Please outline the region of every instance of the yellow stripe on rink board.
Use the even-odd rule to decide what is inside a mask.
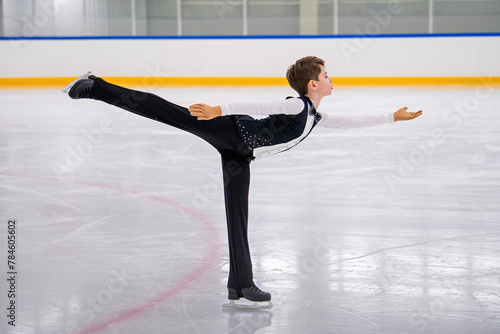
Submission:
[[[103,77],[104,79],[117,84],[140,86],[203,86],[265,86],[288,85],[286,78],[272,77]]]
[[[184,86],[271,86],[288,85],[286,78],[282,77],[102,77],[113,83],[120,85],[149,87]],[[352,86],[400,86],[433,85],[500,85],[500,77],[333,77],[333,86],[340,86],[347,85]],[[74,77],[36,78],[0,78],[0,88],[34,88],[57,87],[62,88],[76,78]]]
[[[150,87],[187,86],[193,87],[198,86],[261,86],[288,85],[286,78],[266,77],[174,77],[102,77],[108,81],[120,85]],[[29,88],[60,87],[62,88],[79,76],[74,77],[42,78],[0,78],[0,88]]]
[[[351,77],[349,78],[333,78],[333,85],[345,85],[368,86],[393,86],[438,85],[474,85],[483,84],[500,85],[500,77],[377,77]]]

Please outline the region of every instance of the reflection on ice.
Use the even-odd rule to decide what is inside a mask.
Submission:
[[[346,114],[387,112],[407,105],[410,110],[424,109],[424,115],[415,122],[355,130],[318,129],[305,141],[289,152],[252,163],[252,182],[250,194],[250,237],[256,285],[273,294],[273,310],[221,310],[221,304],[226,302],[227,250],[219,155],[208,144],[185,133],[93,101],[72,101],[57,90],[0,90],[2,109],[0,113],[0,219],[18,221],[19,268],[18,323],[15,328],[4,323],[2,333],[346,333],[497,333],[500,326],[499,267],[500,239],[499,218],[500,120],[497,116],[500,96],[496,88],[473,104],[475,88],[446,89],[426,88],[340,88],[321,102],[320,111]],[[285,87],[259,89],[249,88],[157,89],[153,92],[184,105],[197,102],[216,104],[238,100],[281,99],[292,93]]]

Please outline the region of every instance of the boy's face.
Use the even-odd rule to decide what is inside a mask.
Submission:
[[[332,85],[332,79],[329,77],[327,72],[324,66],[320,65],[321,71],[318,77],[318,80],[313,80],[316,89],[315,89],[317,93],[318,93],[322,96],[326,96],[331,94],[333,88]]]

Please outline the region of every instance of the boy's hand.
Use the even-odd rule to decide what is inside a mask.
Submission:
[[[420,116],[421,114],[422,116],[422,112],[421,110],[416,112],[409,112],[407,111],[408,107],[403,107],[394,113],[394,121],[400,121],[411,120]]]
[[[195,117],[199,120],[209,120],[222,115],[222,112],[220,106],[216,106],[214,107],[204,104],[199,103],[201,104],[195,104],[191,105],[188,109],[191,115],[191,116]]]

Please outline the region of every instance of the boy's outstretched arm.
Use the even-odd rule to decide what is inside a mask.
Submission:
[[[194,104],[190,106],[189,106],[188,110],[193,117],[197,117],[198,120],[209,120],[222,115],[222,111],[220,106],[217,106],[213,107],[205,104],[199,103],[201,104]]]
[[[400,121],[411,120],[420,116],[421,114],[422,116],[422,110],[415,112],[409,112],[407,111],[408,107],[405,107],[401,108],[397,111],[393,113],[394,117],[394,121]]]
[[[299,114],[305,107],[305,102],[300,99],[286,99],[278,101],[248,102],[236,102],[223,104],[214,107],[201,103],[191,105],[188,109],[191,115],[199,120],[209,120],[219,116],[238,115],[265,116],[276,114],[285,114],[292,115]]]

